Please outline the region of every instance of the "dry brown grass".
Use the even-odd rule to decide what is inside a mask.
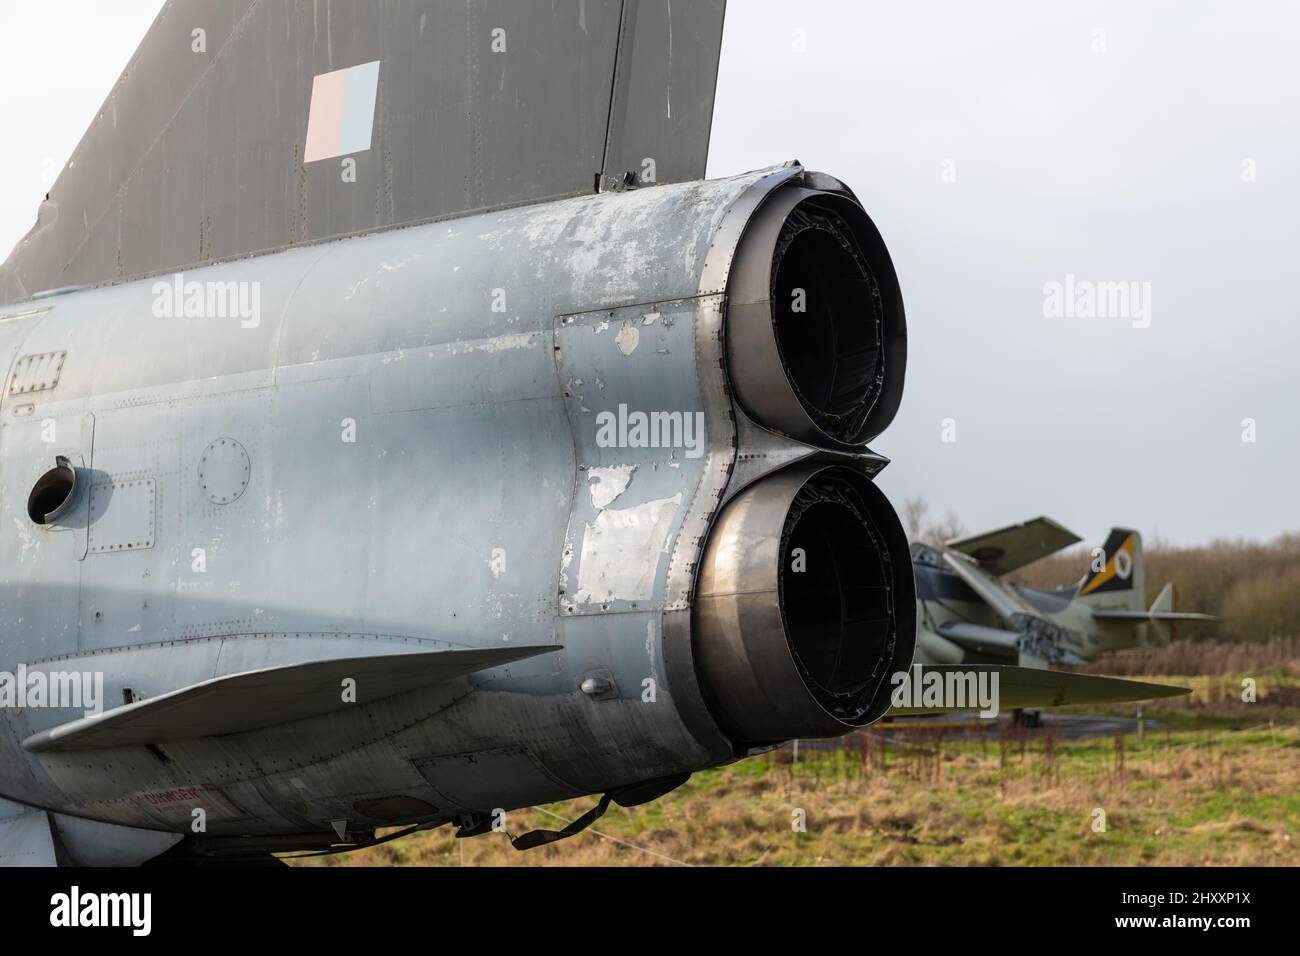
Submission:
[[[1092,673],[1116,676],[1223,676],[1274,674],[1300,677],[1300,638],[1293,637],[1264,642],[1237,643],[1222,641],[1181,639],[1162,647],[1134,649],[1103,655],[1083,669]]]
[[[867,744],[834,753],[805,753],[792,765],[788,753],[778,752],[696,775],[686,786],[650,805],[630,810],[614,808],[592,831],[551,847],[517,854],[500,833],[457,842],[446,827],[377,848],[314,861],[328,865],[467,865],[471,866],[772,865],[1300,865],[1300,728],[1290,725],[1233,732],[1148,732],[1141,743],[1134,737],[1065,742],[1049,738],[956,743],[922,738],[900,745]],[[535,809],[509,814],[509,831],[560,825],[559,821]],[[589,800],[546,808],[571,819],[591,804]],[[806,813],[806,833],[792,829],[797,810]],[[1106,832],[1093,832],[1097,809],[1105,811]]]

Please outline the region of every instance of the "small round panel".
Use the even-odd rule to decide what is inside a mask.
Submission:
[[[204,492],[212,503],[220,505],[228,504],[240,498],[248,486],[251,473],[251,463],[248,453],[239,442],[231,438],[220,438],[209,444],[203,453],[199,463],[198,476]]]

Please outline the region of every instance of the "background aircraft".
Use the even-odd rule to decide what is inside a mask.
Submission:
[[[1213,615],[1174,611],[1174,584],[1167,582],[1148,609],[1145,603],[1145,570],[1140,533],[1132,529],[1112,528],[1103,547],[1094,549],[1088,571],[1075,587],[1053,590],[1019,587],[1002,577],[1083,540],[1048,517],[948,541],[943,551],[917,541],[911,549],[917,584],[918,612],[917,661],[938,664],[1013,662],[1028,667],[1085,663],[1105,651],[1167,641],[1179,622],[1213,622]]]
[[[883,240],[847,185],[795,162],[703,183],[724,5],[720,2],[557,0],[549,4],[380,0],[309,13],[289,0],[179,0],[165,7],[0,274],[0,568],[0,816],[0,862],[91,864],[264,858],[269,852],[368,846],[377,827],[457,824],[462,837],[506,827],[510,809],[598,793],[601,801],[568,828],[516,836],[520,849],[572,835],[615,802],[636,806],[678,786],[693,773],[802,737],[843,735],[891,710],[890,678],[912,662],[917,603],[905,535],[873,478],[887,462],[867,446],[894,418],[902,392],[907,342],[901,291]],[[1017,705],[1152,696],[1160,687],[1005,667],[1002,695]]]

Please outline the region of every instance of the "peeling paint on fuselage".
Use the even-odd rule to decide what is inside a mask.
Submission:
[[[589,468],[587,474],[592,483],[590,487],[592,506],[598,510],[604,509],[626,491],[637,466],[635,464]]]
[[[651,501],[625,509],[602,509],[586,528],[582,546],[577,601],[581,603],[648,600],[652,595],[660,556],[666,552],[671,523],[683,496],[679,494],[671,498]]]
[[[640,330],[630,322],[625,322],[616,337],[616,343],[620,351],[626,356],[630,356],[637,348],[640,338]]]

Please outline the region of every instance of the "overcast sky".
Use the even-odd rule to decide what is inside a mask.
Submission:
[[[710,160],[711,177],[796,159],[850,183],[891,247],[907,304],[909,332],[908,384],[901,413],[874,448],[894,459],[880,482],[897,504],[919,494],[940,514],[950,508],[974,531],[1048,513],[1092,541],[1120,523],[1187,545],[1219,537],[1267,538],[1300,527],[1300,299],[1291,288],[1300,250],[1300,7],[1277,3],[863,2],[859,0],[732,0],[728,13]],[[8,131],[0,164],[0,259],[33,224],[37,206],[161,6],[157,0],[7,2],[0,3],[0,109]],[[1079,283],[1132,282],[1148,310],[1118,317],[1062,317],[1045,307],[1045,286],[1069,276]],[[1254,421],[1255,441],[1242,441],[1246,418]]]

